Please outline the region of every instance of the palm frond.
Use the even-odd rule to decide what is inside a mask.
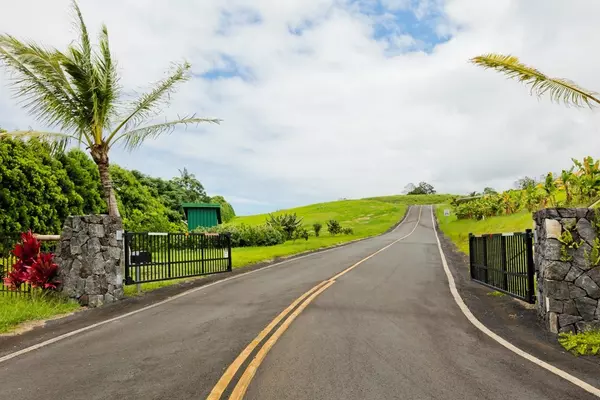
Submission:
[[[591,108],[592,106],[600,104],[598,93],[582,88],[572,81],[565,79],[549,77],[540,71],[524,64],[515,56],[498,54],[485,54],[471,59],[470,62],[487,69],[493,69],[503,74],[512,79],[515,79],[529,86],[531,94],[535,94],[539,97],[548,95],[553,102],[563,103],[568,106],[571,105],[578,107],[586,106]]]
[[[109,142],[125,127],[126,132],[136,129],[141,123],[150,118],[157,115],[161,111],[159,106],[169,104],[171,92],[172,94],[176,88],[177,84],[183,83],[189,79],[189,70],[191,66],[189,63],[185,62],[175,66],[174,70],[166,79],[159,81],[151,91],[143,95],[133,103],[131,109],[127,112],[125,117],[115,128],[107,140]]]
[[[108,129],[110,122],[110,117],[113,117],[115,103],[119,96],[120,88],[118,84],[118,77],[115,64],[113,61],[109,45],[108,31],[107,26],[103,24],[99,38],[99,45],[100,53],[95,59],[94,64],[98,72],[99,84],[98,90],[99,96],[99,103],[101,111],[100,120],[104,122],[104,127]]]
[[[9,35],[0,35],[0,60],[8,69],[12,78],[11,83],[14,89],[14,96],[20,98],[22,106],[43,123],[67,131],[77,129],[79,125],[78,117],[79,107],[74,97],[73,90],[60,65],[61,55],[58,51],[45,49],[34,44],[24,43]]]
[[[189,117],[181,117],[176,120],[147,126],[131,130],[123,133],[114,139],[111,145],[116,143],[121,140],[125,140],[125,148],[131,151],[132,150],[138,147],[148,138],[155,138],[164,134],[170,134],[178,125],[182,125],[186,127],[191,124],[210,123],[219,124],[222,120],[207,118],[198,118],[193,115]]]
[[[78,23],[77,28],[80,34],[80,39],[81,53],[83,57],[82,59],[87,65],[87,67],[91,68],[92,62],[92,48],[87,27],[85,23],[80,9],[76,1],[74,0],[72,2],[72,6],[75,12]]]

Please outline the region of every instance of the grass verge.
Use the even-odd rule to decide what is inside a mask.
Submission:
[[[559,343],[568,351],[576,355],[598,355],[600,352],[600,331],[590,331],[576,334],[568,333],[561,333],[559,336]]]
[[[10,295],[0,295],[0,333],[4,333],[8,332],[21,323],[28,321],[46,319],[58,315],[73,312],[79,308],[79,304],[74,301],[51,297],[33,294],[32,296]]]

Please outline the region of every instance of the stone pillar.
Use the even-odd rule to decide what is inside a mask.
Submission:
[[[565,332],[579,332],[591,329],[600,329],[600,308],[598,300],[600,296],[600,266],[592,259],[594,242],[598,235],[594,226],[595,210],[586,208],[556,208],[538,211],[534,215],[536,234],[534,255],[537,278],[537,308],[539,317],[544,321],[548,330],[554,333]],[[600,245],[596,241],[596,249]]]
[[[77,299],[82,305],[94,307],[121,299],[124,295],[123,290],[123,265],[124,259],[122,234],[117,239],[117,232],[122,231],[122,222],[120,218],[112,217],[105,215],[90,215],[86,216],[69,216],[64,224],[60,242],[57,248],[56,260],[59,267],[59,275],[62,293],[69,297]]]

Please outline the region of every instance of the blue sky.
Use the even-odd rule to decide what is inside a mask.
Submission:
[[[600,147],[599,112],[568,109],[529,97],[527,89],[492,72],[480,70],[467,62],[470,57],[490,51],[515,54],[549,74],[571,79],[586,87],[600,89],[595,48],[600,31],[594,16],[600,14],[600,3],[587,1],[535,0],[528,1],[430,0],[227,0],[144,2],[133,0],[79,1],[93,35],[106,22],[126,93],[142,92],[165,74],[171,63],[185,59],[193,64],[193,78],[179,89],[163,112],[164,117],[192,114],[223,119],[223,124],[192,127],[149,142],[132,154],[116,147],[110,161],[157,177],[172,178],[184,167],[197,176],[211,194],[221,194],[230,199],[239,214],[251,214],[315,202],[400,193],[408,182],[430,181],[440,192],[465,193],[485,187],[506,188],[521,176],[541,174],[570,166],[570,157],[582,157]],[[73,38],[69,0],[23,0],[3,6],[2,31],[64,49]],[[19,108],[7,89],[7,76],[0,71],[0,126],[7,128],[44,128]]]

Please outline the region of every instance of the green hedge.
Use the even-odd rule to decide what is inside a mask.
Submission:
[[[197,232],[224,233],[231,233],[231,247],[238,247],[271,246],[284,243],[285,242],[285,238],[282,232],[268,225],[262,225],[252,226],[243,224],[239,225],[234,225],[225,224],[207,228],[200,227],[193,231]]]

